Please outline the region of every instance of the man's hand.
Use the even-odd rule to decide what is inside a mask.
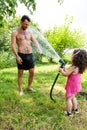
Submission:
[[[20,56],[17,56],[16,58],[18,63],[21,64],[22,64],[23,61],[22,60]]]
[[[42,53],[42,49],[40,48],[39,47],[38,51],[41,55]]]

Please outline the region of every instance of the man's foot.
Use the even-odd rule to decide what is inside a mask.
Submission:
[[[30,91],[34,92],[37,91],[32,88],[28,88],[29,92]]]
[[[21,96],[24,94],[22,90],[20,93],[20,97]]]

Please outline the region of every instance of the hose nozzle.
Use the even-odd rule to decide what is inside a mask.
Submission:
[[[61,67],[62,69],[65,65],[65,61],[64,63],[63,59],[60,59],[59,61],[61,64],[60,68]]]

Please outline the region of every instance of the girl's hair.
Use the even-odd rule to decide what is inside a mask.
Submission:
[[[73,65],[79,68],[79,73],[83,73],[87,67],[87,54],[86,50],[82,49],[75,49],[73,52],[72,65]]]

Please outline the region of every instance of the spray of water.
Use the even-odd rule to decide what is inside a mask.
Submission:
[[[31,32],[32,30],[32,32],[37,40],[42,50],[42,54],[50,58],[55,59],[58,61],[60,60],[60,57],[51,45],[47,40],[38,30],[31,26],[29,28]],[[34,50],[35,52],[35,49]]]

